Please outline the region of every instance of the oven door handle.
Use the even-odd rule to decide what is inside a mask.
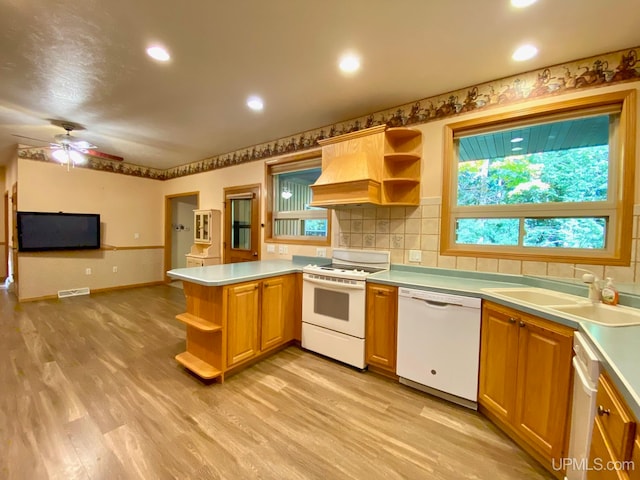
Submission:
[[[337,290],[347,289],[358,290],[365,290],[365,282],[359,282],[355,284],[349,283],[345,283],[329,281],[320,279],[310,278],[305,276],[303,281],[324,286],[330,287]]]

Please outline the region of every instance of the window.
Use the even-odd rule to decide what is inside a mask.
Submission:
[[[309,206],[312,200],[312,192],[310,187],[321,174],[321,159],[319,150],[309,153],[267,163],[267,182],[268,200],[267,223],[267,241],[280,241],[290,243],[305,243],[319,245],[330,245],[330,216],[327,209]]]
[[[616,265],[628,265],[630,261],[633,199],[635,112],[635,91],[626,91],[531,108],[520,111],[451,124],[445,127],[445,166],[443,192],[441,250],[443,254]]]

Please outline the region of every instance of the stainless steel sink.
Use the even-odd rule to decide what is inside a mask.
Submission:
[[[515,288],[487,288],[482,290],[499,297],[540,306],[565,305],[571,305],[590,304],[589,300],[585,298],[563,293],[538,288],[528,287],[519,287]]]
[[[577,317],[580,320],[586,320],[598,324],[609,326],[625,326],[640,325],[640,310],[627,307],[617,306],[611,306],[603,304],[590,304],[586,305],[572,305],[554,306],[550,309]]]

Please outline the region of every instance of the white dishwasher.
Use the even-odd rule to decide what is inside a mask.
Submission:
[[[574,377],[571,424],[569,448],[567,457],[568,463],[565,478],[569,480],[587,480],[588,465],[594,420],[596,413],[597,388],[600,369],[600,359],[597,353],[597,349],[591,343],[586,335],[575,331],[573,346],[575,354],[573,358]]]
[[[477,409],[477,401],[481,314],[481,299],[400,287],[399,291],[398,309],[397,373],[402,383],[467,407]]]

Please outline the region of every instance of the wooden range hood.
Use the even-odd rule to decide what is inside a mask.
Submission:
[[[310,206],[330,208],[346,208],[367,205],[419,205],[420,185],[421,131],[407,128],[395,128],[387,129],[386,124],[318,141],[322,148],[322,173],[316,182],[312,185],[313,199]]]

